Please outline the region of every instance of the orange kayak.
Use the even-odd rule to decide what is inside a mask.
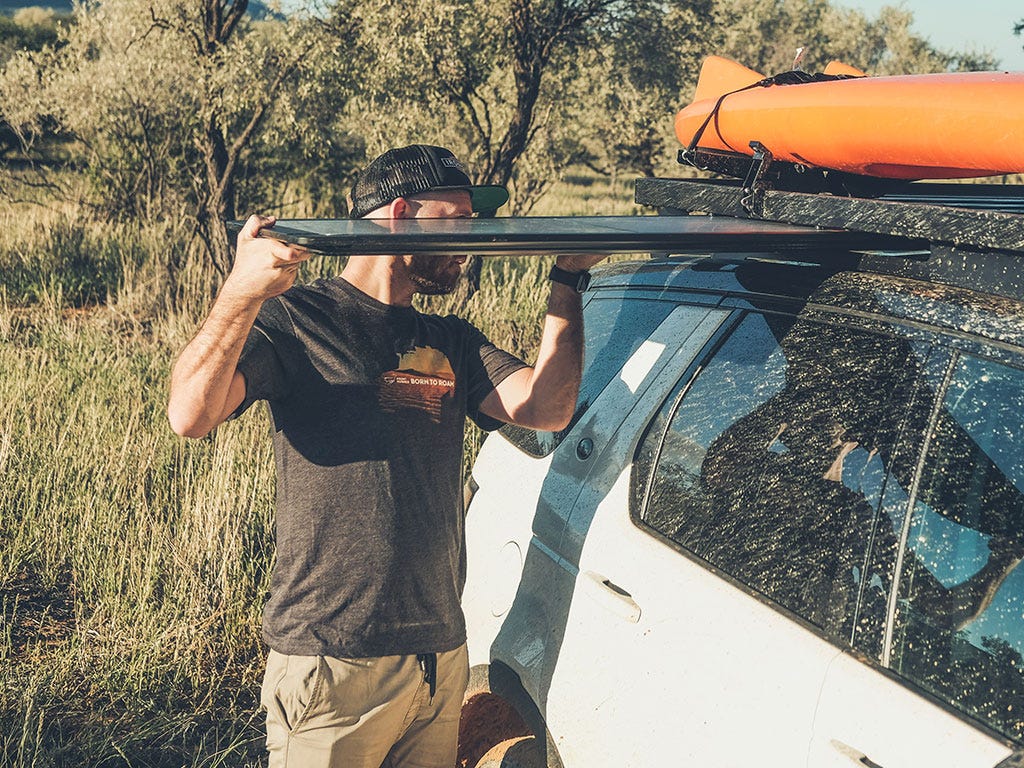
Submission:
[[[716,115],[709,121],[698,142],[698,147],[752,155],[749,142],[759,141],[775,158],[797,164],[883,178],[904,179],[962,178],[1024,172],[1024,72],[975,72],[876,77],[865,77],[762,87],[730,93],[763,80],[764,76],[727,59],[710,56],[703,64],[693,103],[678,113],[675,122],[676,137],[687,147],[724,94]],[[857,70],[835,63],[826,68],[826,74],[857,74]]]

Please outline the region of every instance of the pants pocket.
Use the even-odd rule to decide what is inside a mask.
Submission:
[[[323,658],[318,656],[303,656],[285,655],[271,650],[261,693],[261,702],[267,711],[268,733],[276,726],[282,728],[289,733],[293,733],[300,728],[314,710],[320,697],[323,681]]]

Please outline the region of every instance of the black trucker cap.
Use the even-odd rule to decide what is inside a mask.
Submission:
[[[400,197],[405,197],[425,192],[458,189],[470,192],[473,211],[495,210],[509,201],[509,193],[505,187],[496,185],[473,185],[462,164],[449,149],[436,146],[418,144],[389,150],[371,162],[359,175],[353,188],[350,218],[358,218]]]

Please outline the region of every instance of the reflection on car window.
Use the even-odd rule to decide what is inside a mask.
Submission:
[[[616,299],[596,297],[587,304],[584,315],[585,346],[584,369],[575,414],[569,428],[560,432],[540,432],[510,425],[503,427],[502,432],[511,442],[528,454],[539,457],[547,455],[553,451],[572,426],[651,333],[677,305],[666,301],[627,299]]]
[[[1024,555],[1024,371],[966,355],[957,362],[932,434],[919,491],[910,520],[891,660],[893,668],[964,712],[978,718],[1013,739],[1024,740],[1024,572],[1018,566]]]
[[[928,401],[928,394],[914,392],[923,355],[902,339],[835,324],[824,325],[779,315],[748,314],[705,363],[693,382],[683,382],[652,424],[634,464],[634,505],[643,506],[642,521],[696,555],[830,633],[849,642],[857,615],[870,535],[877,517],[884,514],[881,502],[883,486],[893,471],[891,456],[900,429],[916,401]]]

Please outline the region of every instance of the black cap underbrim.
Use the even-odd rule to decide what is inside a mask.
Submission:
[[[493,211],[508,203],[510,196],[508,191],[505,187],[497,185],[482,185],[470,187],[468,190],[471,196],[471,204],[473,212],[486,211]]]
[[[484,185],[472,186],[454,185],[446,186],[432,187],[421,192],[413,193],[407,196],[413,198],[417,194],[424,194],[432,192],[440,192],[456,190],[469,192],[471,197],[471,208],[472,212],[489,211],[495,211],[509,201],[510,195],[506,187],[498,185]]]

